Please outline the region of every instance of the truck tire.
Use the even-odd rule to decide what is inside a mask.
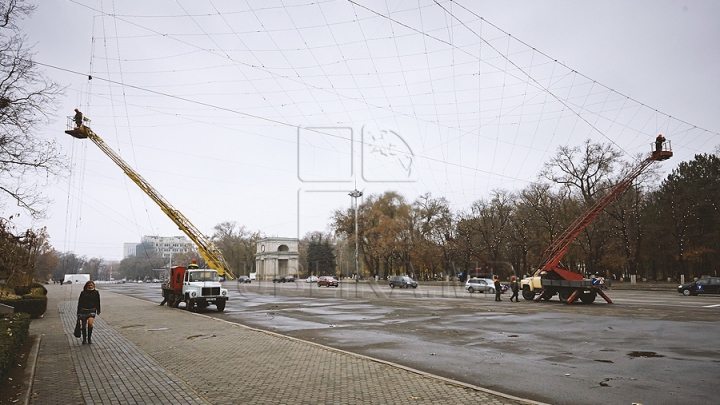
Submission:
[[[593,291],[589,293],[584,293],[580,294],[580,300],[585,304],[591,304],[595,301],[597,294],[595,291]]]
[[[532,300],[535,298],[535,294],[534,292],[529,290],[530,289],[523,289],[522,294],[523,298],[526,300]]]
[[[561,289],[558,293],[558,294],[560,301],[564,303],[568,301],[568,300],[572,294],[573,291],[572,291],[568,289]]]
[[[216,302],[217,311],[219,312],[223,312],[225,308],[226,303],[227,302],[223,300]]]

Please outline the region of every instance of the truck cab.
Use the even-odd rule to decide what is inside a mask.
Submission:
[[[171,270],[168,283],[163,285],[163,296],[173,307],[177,307],[180,302],[184,302],[187,310],[193,310],[194,307],[200,308],[204,308],[214,304],[219,312],[223,312],[228,296],[228,290],[222,287],[219,274],[216,270],[210,269],[187,268],[179,266],[175,266]]]

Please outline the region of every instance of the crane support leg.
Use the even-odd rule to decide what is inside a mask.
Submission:
[[[566,302],[566,304],[571,304],[578,296],[581,291],[581,289],[575,289],[570,296]]]
[[[540,293],[540,295],[539,293],[535,299],[536,302],[538,302],[546,295],[544,294],[549,294],[546,288],[543,288]],[[547,299],[549,299],[548,297]]]
[[[607,303],[611,304],[613,303],[609,297],[602,291],[603,290],[599,288],[598,287],[597,292]]]

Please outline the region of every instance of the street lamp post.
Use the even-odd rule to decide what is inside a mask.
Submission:
[[[356,246],[355,253],[355,278],[357,283],[359,280],[359,257],[358,259],[359,251],[359,246],[358,223],[358,203],[357,199],[364,194],[360,191],[356,189],[349,193],[348,195],[354,198],[355,214],[355,242]]]

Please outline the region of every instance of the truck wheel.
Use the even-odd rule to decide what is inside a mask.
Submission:
[[[535,294],[534,292],[529,290],[530,289],[523,289],[522,294],[523,298],[526,300],[533,300],[535,296]]]
[[[216,304],[216,305],[218,312],[223,312],[225,308],[226,302],[224,301],[218,301]]]
[[[585,304],[591,304],[595,301],[597,294],[594,290],[593,292],[589,293],[584,293],[580,295],[580,300]]]
[[[572,293],[572,291],[565,289],[561,289],[558,294],[560,301],[564,303],[567,302],[570,297]]]

